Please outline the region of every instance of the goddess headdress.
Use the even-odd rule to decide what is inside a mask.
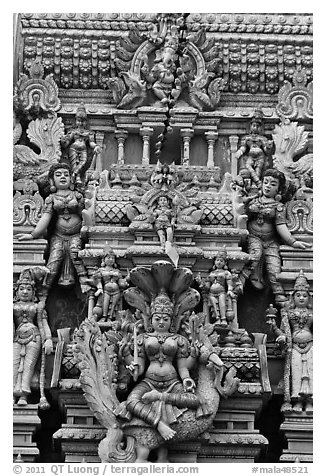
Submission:
[[[296,279],[293,290],[293,294],[294,293],[297,291],[305,291],[309,292],[310,290],[310,286],[306,277],[303,272],[303,270],[301,270],[299,275]]]
[[[85,119],[87,118],[87,114],[86,109],[84,105],[84,103],[80,103],[77,108],[75,116],[76,118],[79,117]]]

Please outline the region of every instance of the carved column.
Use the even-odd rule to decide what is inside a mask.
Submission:
[[[205,133],[206,138],[208,145],[208,152],[207,163],[207,167],[214,167],[214,146],[216,141],[218,137],[218,133],[217,132],[213,132],[210,131],[206,132]]]
[[[235,156],[236,151],[237,152],[239,137],[235,135],[231,136],[229,136],[229,139],[231,151],[231,173],[234,178],[238,173],[238,170],[237,159]]]
[[[182,161],[182,165],[188,166],[189,165],[190,153],[190,141],[193,136],[194,132],[194,130],[189,128],[185,128],[180,130],[181,136],[183,140],[183,148]]]
[[[115,132],[115,136],[117,140],[118,144],[118,155],[117,164],[119,165],[123,165],[124,163],[125,156],[124,155],[124,148],[125,140],[126,140],[128,136],[128,132],[124,130],[116,130]]]
[[[152,136],[153,132],[153,128],[151,127],[145,127],[145,126],[140,128],[140,135],[142,136],[143,140],[143,150],[142,165],[149,165],[150,157],[150,136]]]
[[[101,131],[97,131],[95,134],[96,144],[100,146],[101,148],[101,153],[96,156],[94,165],[93,166],[98,173],[102,172],[103,168],[103,155],[102,157],[103,152],[104,134],[105,133]]]

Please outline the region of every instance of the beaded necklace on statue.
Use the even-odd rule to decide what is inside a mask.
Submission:
[[[258,225],[262,226],[264,224],[265,220],[265,213],[266,208],[271,208],[271,205],[274,204],[274,200],[273,202],[263,202],[261,196],[257,201],[257,205],[258,211],[256,220]]]
[[[294,319],[298,324],[301,329],[305,326],[308,320],[309,315],[309,311],[307,309],[304,309],[300,310],[293,310],[292,313],[291,313]]]
[[[73,196],[72,192],[71,191],[68,195],[64,195],[64,196],[57,194],[56,193],[56,198],[60,200],[62,202],[63,210],[62,218],[67,221],[69,221],[71,217],[71,213],[68,208],[69,203],[70,203]]]
[[[169,333],[155,333],[155,337],[156,337],[159,343],[159,344],[163,344],[167,339],[169,337],[173,334]]]

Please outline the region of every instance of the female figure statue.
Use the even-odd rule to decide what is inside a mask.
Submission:
[[[301,413],[305,407],[306,413],[313,413],[313,335],[312,331],[313,317],[311,299],[309,291],[309,284],[302,270],[295,283],[292,296],[289,305],[285,307],[281,310],[282,319],[280,328],[276,327],[275,320],[271,322],[273,330],[277,336],[276,341],[278,344],[286,347],[286,353],[284,373],[284,403],[282,407],[282,411],[292,411]]]
[[[58,284],[65,287],[70,286],[74,283],[74,267],[78,275],[83,293],[89,288],[86,284],[87,275],[86,270],[78,254],[81,249],[82,243],[80,232],[82,224],[81,212],[84,207],[84,200],[81,193],[72,190],[71,173],[69,165],[62,163],[53,165],[50,169],[49,174],[50,189],[52,193],[46,198],[41,218],[32,233],[22,234],[17,234],[16,237],[20,240],[30,240],[39,238],[45,233],[52,218],[54,221],[54,232],[50,241],[50,253],[46,267],[50,270],[47,280],[48,287],[50,287],[61,270],[61,275],[59,279]]]
[[[164,248],[166,241],[172,243],[173,241],[173,228],[176,219],[174,210],[169,206],[168,198],[164,195],[158,198],[157,205],[154,209],[152,213],[154,218],[154,227],[159,237],[162,248]]]
[[[263,179],[261,196],[248,197],[246,205],[248,217],[248,228],[249,232],[248,241],[248,251],[252,260],[252,273],[250,278],[253,285],[259,289],[263,288],[262,279],[262,271],[261,260],[264,259],[267,273],[275,298],[275,303],[281,303],[287,300],[284,294],[284,290],[278,280],[278,276],[281,270],[281,261],[279,251],[280,239],[291,247],[303,249],[311,246],[310,244],[293,238],[286,224],[285,207],[280,201],[282,194],[285,188],[285,178],[283,173],[273,169],[268,169],[265,173]]]
[[[111,321],[115,320],[116,314],[117,311],[121,310],[121,302],[122,296],[121,292],[129,286],[127,280],[122,278],[122,275],[115,262],[115,256],[112,250],[107,249],[102,260],[101,267],[93,274],[92,279],[97,289],[94,296],[97,297],[97,302],[93,310],[93,315],[102,314],[101,322]]]
[[[226,264],[227,262],[227,254],[225,250],[218,252],[214,262],[214,266],[207,279],[203,284],[203,278],[196,279],[198,283],[208,290],[208,305],[212,310],[212,316],[216,323],[226,325],[227,323],[227,311],[232,311],[232,318],[234,317],[232,300],[236,297],[233,291],[233,281],[231,273],[228,269]]]
[[[18,401],[18,405],[27,405],[27,399],[31,391],[31,384],[37,362],[43,348],[46,355],[51,354],[53,347],[52,339],[50,329],[47,320],[47,316],[43,306],[38,305],[35,301],[35,285],[30,272],[27,270],[22,272],[16,284],[16,290],[13,308],[14,335],[13,354],[13,389],[14,405]]]
[[[255,112],[251,121],[250,130],[249,135],[245,136],[239,149],[236,154],[236,158],[239,159],[243,156],[245,156],[244,164],[244,168],[248,170],[253,181],[259,188],[261,184],[261,176],[268,163],[268,157],[271,153],[273,145],[273,141],[268,139],[263,135],[262,128],[262,111],[258,109]]]
[[[137,362],[131,355],[126,352],[124,357],[128,368],[133,374],[136,370],[137,375],[145,374],[144,378],[130,393],[125,404],[125,413],[121,412],[119,416],[129,417],[133,414],[151,426],[155,427],[165,441],[172,439],[176,433],[169,425],[177,422],[177,418],[188,408],[197,409],[200,405],[200,401],[194,393],[195,383],[190,377],[189,370],[196,361],[196,353],[194,348],[190,348],[190,343],[184,336],[170,331],[171,321],[173,313],[173,305],[166,293],[162,290],[151,304],[151,322],[153,331],[140,334],[137,339]],[[148,458],[149,449],[144,447],[142,451],[144,460]]]
[[[87,115],[86,110],[83,104],[80,104],[77,109],[75,119],[75,128],[70,131],[64,136],[61,139],[61,143],[64,148],[68,148],[68,158],[73,174],[73,180],[78,184],[82,183],[81,177],[91,164],[93,156],[101,152],[100,146],[95,143],[93,132],[87,128]]]

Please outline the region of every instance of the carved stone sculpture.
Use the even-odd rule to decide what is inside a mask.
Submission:
[[[14,178],[17,180],[28,176],[40,182],[46,177],[51,165],[58,163],[61,158],[60,143],[60,139],[64,134],[64,126],[61,118],[57,118],[55,114],[48,117],[37,118],[29,123],[27,130],[27,136],[31,143],[37,146],[41,153],[36,153],[32,148],[27,145],[18,143],[22,134],[22,127],[14,110],[13,122],[14,132],[13,163],[14,161]]]
[[[292,83],[286,80],[280,89],[278,95],[278,103],[276,107],[276,111],[280,118],[285,118],[294,120],[299,119],[312,120],[313,116],[313,81],[308,81],[308,77],[305,70],[300,68],[293,73]]]
[[[16,289],[13,307],[14,332],[13,357],[13,389],[14,405],[18,401],[18,405],[22,406],[27,405],[27,399],[31,392],[31,385],[40,355],[42,355],[40,382],[41,397],[40,404],[40,408],[48,408],[48,403],[44,395],[44,387],[45,355],[51,354],[53,345],[51,334],[47,319],[47,315],[44,309],[44,301],[38,302],[36,294],[36,284],[33,278],[34,276],[31,269],[27,269],[21,273],[15,287]]]
[[[130,274],[130,280],[137,287],[130,287],[125,293],[125,298],[132,307],[138,309],[140,320],[134,324],[132,333],[120,352],[123,356],[136,384],[123,403],[116,398],[115,386],[112,382],[116,359],[111,347],[107,345],[95,322],[90,320],[85,320],[75,336],[76,341],[75,354],[81,369],[81,382],[91,409],[96,412],[97,418],[108,430],[106,438],[99,444],[99,454],[102,461],[137,462],[146,462],[151,449],[158,448],[158,461],[167,462],[167,441],[182,441],[188,438],[190,433],[194,438],[204,431],[211,423],[219,405],[219,395],[234,392],[238,382],[234,377],[234,372],[230,372],[223,389],[220,384],[222,364],[203,327],[196,324],[196,316],[189,317],[190,312],[199,301],[199,293],[188,286],[193,278],[191,271],[185,268],[175,268],[170,262],[158,261],[150,268],[134,268]],[[190,372],[198,364],[198,381],[193,380]],[[104,381],[98,374],[98,368],[106,369],[106,377]],[[183,330],[183,323],[192,330],[188,336]],[[121,441],[125,436],[126,444],[122,450]],[[96,353],[91,349],[96,341]]]
[[[233,320],[234,316],[233,303],[236,298],[233,288],[236,278],[233,272],[233,276],[226,266],[227,254],[226,250],[222,250],[217,255],[214,261],[214,266],[206,279],[204,279],[200,276],[197,276],[196,280],[201,288],[205,296],[204,301],[205,302],[204,311],[209,317],[209,322],[215,322],[222,325],[227,325],[229,321]]]
[[[46,231],[52,219],[55,221],[54,232],[50,239],[50,252],[47,265],[50,271],[47,281],[48,287],[51,287],[55,279],[60,275],[58,284],[65,287],[73,285],[75,281],[74,274],[74,268],[79,276],[82,291],[86,291],[89,287],[84,283],[87,278],[86,271],[78,254],[81,249],[82,243],[80,232],[82,223],[81,212],[84,206],[84,200],[82,194],[73,190],[73,186],[71,182],[71,172],[68,164],[57,164],[52,166],[49,175],[49,181],[51,185],[51,194],[46,198],[41,217],[32,233],[18,234],[14,238],[21,240],[31,240],[42,236]]]
[[[312,327],[313,323],[312,301],[309,289],[309,284],[302,271],[301,271],[294,284],[293,293],[289,302],[281,311],[281,324],[279,329],[275,321],[275,310],[271,309],[267,311],[268,322],[276,336],[276,342],[282,347],[285,352],[284,381],[284,402],[282,408],[282,412],[288,412],[292,410],[297,413],[301,413],[304,409],[308,414],[313,412],[313,339]]]
[[[58,87],[53,78],[53,74],[49,74],[43,80],[44,72],[44,68],[39,60],[33,61],[29,70],[30,77],[24,74],[22,74],[15,88],[14,102],[16,107],[25,111],[28,115],[30,120],[47,116],[48,118],[49,114],[54,114],[60,110],[61,104],[60,100],[58,96],[59,91]]]
[[[121,39],[118,43],[114,63],[119,73],[116,77],[110,78],[109,83],[113,91],[113,95],[120,108],[129,109],[153,103],[157,106],[172,108],[174,106],[193,107],[201,111],[215,109],[220,99],[221,93],[227,83],[225,79],[217,76],[217,69],[221,61],[219,48],[213,39],[207,37],[203,27],[190,35],[186,35],[186,14],[178,18],[164,14],[147,34],[143,34],[135,28],[130,31],[127,39]]]
[[[242,139],[241,147],[239,149],[236,154],[237,159],[243,158],[243,164],[240,169],[244,168],[248,170],[253,181],[258,188],[261,184],[261,178],[262,174],[268,167],[268,158],[272,151],[273,141],[268,140],[263,134],[262,122],[263,120],[263,114],[261,110],[257,109],[255,111],[250,124],[250,133]]]
[[[97,321],[100,316],[101,316],[100,322],[112,321],[116,319],[118,311],[121,311],[122,297],[122,291],[128,287],[128,283],[127,280],[122,278],[122,274],[115,263],[115,256],[113,251],[111,248],[107,247],[104,251],[103,257],[100,268],[96,269],[92,277],[91,284],[96,286],[96,291],[94,295],[97,298],[96,303],[91,313]]]
[[[261,196],[255,196],[249,197],[246,205],[248,217],[248,252],[252,260],[252,267],[251,282],[256,288],[260,289],[264,286],[263,281],[263,264],[265,265],[267,273],[275,298],[276,302],[281,303],[287,300],[284,294],[282,286],[278,279],[278,275],[281,270],[281,263],[279,251],[280,239],[291,247],[304,249],[311,246],[310,244],[302,241],[295,240],[289,231],[286,223],[285,208],[284,204],[280,201],[285,190],[285,179],[284,174],[274,169],[270,169],[265,172],[263,179]]]
[[[61,138],[61,144],[63,148],[68,150],[68,159],[73,175],[73,181],[80,185],[81,182],[86,170],[91,166],[94,156],[98,155],[101,151],[100,146],[95,143],[94,133],[87,128],[87,113],[84,105],[80,104],[77,109],[75,117],[75,128],[74,128]]]
[[[156,51],[156,56],[153,67],[149,69],[147,56],[143,55],[143,66],[141,67],[141,71],[147,82],[152,83],[152,90],[154,94],[159,100],[162,105],[173,102],[174,103],[181,93],[181,81],[179,78],[175,78],[176,72],[180,76],[182,73],[181,67],[177,72],[176,62],[178,58],[177,53],[179,43],[177,27],[171,27],[171,32],[165,36],[164,43],[160,49]]]
[[[288,119],[283,119],[281,123],[275,126],[273,137],[275,145],[275,152],[273,158],[273,166],[280,171],[283,172],[286,178],[293,181],[298,185],[302,185],[306,179],[312,176],[313,166],[313,154],[306,154],[296,160],[296,157],[304,151],[308,145],[308,132],[304,130],[304,126],[300,125],[300,127],[297,122],[292,122]]]

